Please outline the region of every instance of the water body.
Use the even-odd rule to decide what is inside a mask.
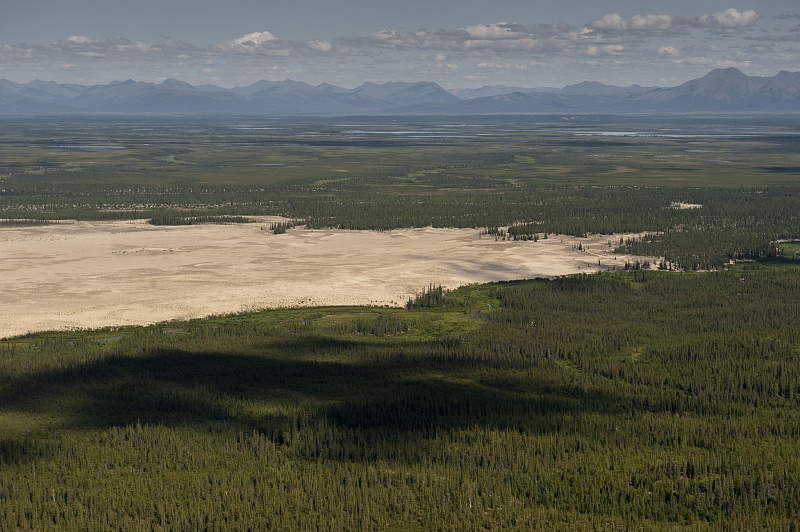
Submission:
[[[736,138],[760,136],[755,134],[726,134],[708,133],[686,134],[661,133],[657,132],[622,132],[601,131],[597,132],[571,132],[577,136],[594,136],[617,137],[647,137],[670,138]]]
[[[77,145],[29,145],[28,148],[60,149],[126,149],[126,146],[97,145],[89,145],[85,146]]]

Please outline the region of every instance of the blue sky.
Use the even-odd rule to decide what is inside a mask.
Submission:
[[[0,8],[0,76],[20,83],[36,79],[87,84],[127,79],[159,82],[171,76],[194,84],[211,83],[227,87],[246,85],[261,79],[294,79],[316,84],[324,81],[351,88],[365,81],[434,81],[448,88],[502,84],[527,87],[558,86],[590,80],[620,85],[632,84],[670,86],[702,75],[715,68],[734,66],[751,75],[773,75],[780,70],[800,71],[800,4],[795,0],[761,0],[749,3],[726,1],[584,1],[458,0],[367,1],[295,0],[290,2],[186,0],[36,0],[5,0]]]

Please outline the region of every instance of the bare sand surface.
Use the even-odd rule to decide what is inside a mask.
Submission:
[[[292,229],[280,236],[262,229],[270,220],[261,223],[157,227],[141,222],[71,222],[47,226],[0,228],[0,339],[35,331],[77,329],[146,324],[267,308],[318,305],[400,305],[431,282],[451,289],[471,283],[554,276],[624,267],[625,261],[636,258],[614,255],[607,243],[617,244],[619,237],[597,236],[583,239],[554,235],[536,242],[496,241],[474,229],[408,229],[389,232]],[[583,251],[575,249],[580,241]]]

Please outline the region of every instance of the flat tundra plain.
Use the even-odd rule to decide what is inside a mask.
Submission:
[[[264,218],[254,223],[157,227],[143,222],[62,222],[54,225],[0,228],[0,338],[47,330],[87,329],[114,326],[141,325],[270,308],[305,306],[352,305],[399,306],[431,283],[450,289],[467,284],[540,277],[623,268],[626,261],[649,258],[614,255],[613,249],[621,236],[597,235],[585,238],[554,235],[534,241],[497,241],[475,229],[422,228],[384,231],[311,230],[299,227],[277,236],[267,228],[280,218]]]

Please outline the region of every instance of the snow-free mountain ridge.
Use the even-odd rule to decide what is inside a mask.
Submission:
[[[243,114],[285,116],[339,114],[506,114],[580,112],[607,113],[673,113],[707,111],[749,112],[800,112],[800,72],[782,71],[772,77],[748,76],[734,68],[713,70],[704,76],[670,88],[643,87],[636,85],[621,87],[588,81],[560,88],[542,87],[529,89],[499,85],[448,91],[433,82],[411,82],[365,83],[351,90],[326,83],[315,86],[300,81],[286,80],[281,82],[262,80],[245,87],[224,88],[210,84],[195,86],[177,79],[168,79],[159,84],[129,80],[91,86],[50,82],[37,80],[23,84],[0,79],[0,114],[7,115],[95,113],[208,114]]]

